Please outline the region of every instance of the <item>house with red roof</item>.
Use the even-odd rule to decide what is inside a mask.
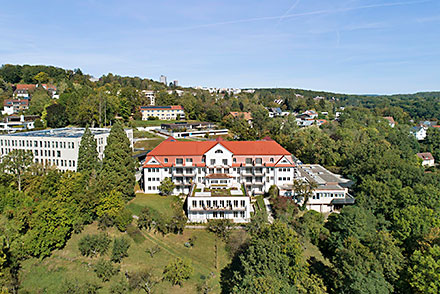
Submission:
[[[159,187],[164,178],[170,178],[175,185],[174,194],[177,195],[181,194],[188,195],[187,203],[188,217],[191,222],[203,222],[209,219],[224,218],[230,219],[236,222],[244,222],[249,221],[251,208],[250,195],[263,194],[273,185],[279,186],[292,182],[296,173],[296,165],[291,154],[276,142],[269,138],[259,141],[225,141],[221,139],[214,141],[178,141],[170,136],[148,154],[143,169],[144,193],[159,193]]]
[[[5,114],[10,115],[26,110],[29,108],[29,99],[6,99],[5,101],[4,99],[4,104],[2,114],[5,115]]]
[[[174,120],[181,119],[185,118],[184,108],[182,106],[178,105],[173,105],[171,106],[142,106],[140,107],[140,111],[142,116],[142,120],[147,120],[151,117],[154,117],[159,119],[160,120]]]
[[[253,120],[251,112],[230,112],[229,115],[236,119],[243,119],[247,121],[249,125],[252,125],[252,120]]]
[[[390,126],[390,127],[394,128],[396,124],[396,123],[393,117],[389,116],[387,117],[382,117],[386,120],[387,120]]]
[[[433,156],[430,152],[426,152],[422,153],[417,153],[417,157],[421,159],[422,161],[422,166],[426,166],[430,167],[435,166],[435,160]]]

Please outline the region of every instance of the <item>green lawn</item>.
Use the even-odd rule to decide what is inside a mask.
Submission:
[[[173,212],[172,208],[174,203],[178,201],[178,196],[163,196],[155,194],[149,194],[137,193],[135,198],[128,203],[127,208],[131,210],[134,215],[139,215],[143,207],[150,207],[155,211],[160,213],[166,216],[172,216]]]
[[[165,138],[159,137],[154,139],[148,140],[139,141],[134,144],[134,148],[144,148],[144,150],[151,150],[158,146],[161,142],[165,140]]]
[[[93,266],[99,258],[90,258],[81,256],[78,247],[78,240],[86,234],[95,234],[99,232],[95,223],[86,227],[81,234],[73,236],[64,249],[55,251],[52,256],[43,260],[31,259],[24,261],[21,273],[21,281],[22,289],[32,293],[58,293],[63,281],[67,279],[83,284],[87,281],[96,283],[102,287],[98,293],[108,293],[111,285],[124,277],[124,273],[146,268],[150,270],[158,281],[161,279],[164,267],[172,260],[177,257],[190,259],[194,270],[189,280],[184,283],[183,287],[173,286],[168,282],[162,281],[156,286],[155,293],[196,293],[196,285],[209,277],[209,283],[213,288],[213,293],[220,293],[220,270],[230,262],[223,242],[217,241],[219,245],[218,260],[216,266],[214,246],[216,242],[214,235],[205,230],[196,230],[186,229],[182,235],[171,234],[164,236],[150,232],[142,231],[142,235],[146,238],[141,242],[130,241],[129,257],[122,259],[120,273],[108,282],[103,282],[97,278],[93,270]],[[112,238],[127,235],[112,228],[107,231]],[[154,246],[159,246],[161,250],[152,257],[145,250]],[[193,237],[197,238],[192,248],[188,248],[183,245]],[[109,259],[110,251],[104,258]]]
[[[140,131],[134,128],[133,133],[134,138],[160,138],[160,137],[153,133],[148,131]]]
[[[260,211],[264,216],[265,220],[267,221],[268,218],[266,209],[263,198],[263,195],[260,195],[255,197],[257,201],[256,201],[255,205],[255,209],[256,211]]]
[[[160,282],[157,287],[155,293],[196,293],[196,285],[213,274],[212,278],[209,278],[209,283],[214,289],[213,293],[220,293],[220,270],[230,261],[223,242],[216,239],[214,235],[205,230],[185,230],[183,234],[179,235],[170,234],[165,236],[156,233],[138,229],[135,222],[129,226],[126,233],[122,233],[114,228],[106,230],[112,238],[126,236],[130,241],[129,257],[123,259],[119,274],[108,282],[103,282],[97,278],[93,270],[93,266],[99,258],[90,258],[81,256],[78,249],[78,243],[82,236],[89,234],[95,234],[99,232],[96,223],[86,226],[81,234],[72,236],[63,250],[54,251],[51,257],[41,260],[33,258],[25,261],[21,273],[22,290],[26,290],[30,293],[58,293],[63,281],[67,279],[83,284],[87,282],[92,282],[101,286],[99,293],[108,293],[111,285],[123,277],[126,271],[130,272],[144,268],[149,268],[159,282],[161,278],[164,267],[174,258],[179,257],[189,259],[193,265],[194,271],[190,279],[184,283],[184,287],[173,286],[168,282]],[[154,194],[138,194],[127,206],[135,214],[139,214],[143,207],[149,207],[157,213],[171,217],[174,204],[180,200],[175,196],[162,196]],[[158,245],[160,251],[152,258],[145,250]],[[188,248],[184,246],[185,242],[195,237],[194,247]],[[214,247],[218,241],[219,249],[216,268]],[[109,259],[111,248],[104,258]]]

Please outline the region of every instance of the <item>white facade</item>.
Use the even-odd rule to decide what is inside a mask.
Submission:
[[[183,107],[179,106],[144,106],[140,109],[142,116],[142,120],[148,120],[150,116],[151,117],[156,117],[160,120],[175,120],[178,118],[184,118],[185,116],[184,112]]]
[[[4,106],[3,108],[2,115],[11,115],[15,113],[14,108],[14,106]]]
[[[16,149],[32,151],[34,157],[34,161],[41,164],[54,166],[63,171],[76,171],[78,158],[79,147],[84,128],[62,128],[52,130],[34,131],[4,135],[0,135],[0,153],[1,157]],[[104,151],[110,131],[110,129],[98,128],[90,128],[97,142],[97,149],[99,158],[102,159],[104,155]],[[132,147],[133,137],[133,131],[127,129],[126,132]]]
[[[155,104],[155,100],[156,96],[155,91],[149,90],[143,90],[142,92],[149,101],[149,105],[152,106],[156,105]]]
[[[341,176],[333,173],[321,166],[316,164],[303,164],[298,166],[298,170],[299,174],[297,179],[311,183],[315,183],[317,187],[313,190],[312,195],[306,202],[306,208],[310,210],[314,210],[318,212],[325,213],[336,211],[344,205],[350,204],[354,204],[354,198],[348,193],[348,187],[352,184],[350,180],[342,178]],[[294,197],[295,195],[292,184],[288,184],[281,187],[280,194],[284,196]],[[302,205],[305,199],[296,199],[298,204]]]
[[[148,154],[144,166],[143,173],[144,189],[145,193],[159,193],[159,187],[164,178],[170,178],[176,186],[172,194],[177,195],[181,194],[188,195],[187,201],[188,215],[190,222],[199,222],[214,218],[226,218],[231,219],[235,222],[249,222],[251,209],[250,200],[250,195],[263,194],[273,185],[281,186],[292,182],[297,172],[292,156],[287,151],[273,140],[240,142],[218,141],[183,142],[170,137]]]
[[[425,140],[425,139],[427,135],[427,127],[415,127],[414,129],[413,127],[412,133],[416,138],[419,141]]]

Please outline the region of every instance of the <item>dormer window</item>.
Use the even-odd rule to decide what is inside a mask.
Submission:
[[[219,149],[220,150],[216,150],[215,153],[223,153],[223,151]]]
[[[270,158],[270,162],[273,163],[274,163],[274,158]]]
[[[168,158],[164,158],[164,162],[167,163],[168,163]]]
[[[233,163],[236,163],[237,162],[236,158],[233,158]]]

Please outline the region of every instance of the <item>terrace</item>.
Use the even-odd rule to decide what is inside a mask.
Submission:
[[[228,187],[221,186],[217,187],[211,185],[211,187],[208,187],[202,184],[194,184],[189,195],[193,196],[194,197],[210,197],[239,196],[246,196],[246,193],[245,188],[240,185],[235,183]]]

